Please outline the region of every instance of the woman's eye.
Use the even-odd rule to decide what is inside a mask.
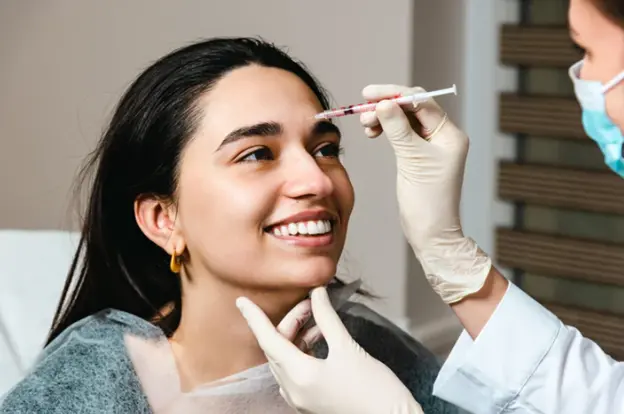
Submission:
[[[272,152],[269,148],[264,147],[256,150],[248,154],[239,160],[239,162],[251,162],[264,161],[273,160],[274,156]]]
[[[337,144],[328,144],[320,148],[316,151],[316,154],[321,157],[327,157],[338,158],[342,152],[342,148]]]

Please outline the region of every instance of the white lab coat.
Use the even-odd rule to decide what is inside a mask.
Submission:
[[[510,282],[505,296],[479,336],[473,341],[467,333],[463,332],[444,365],[434,386],[435,395],[473,413],[590,414],[624,414],[624,362],[617,362],[607,355],[593,342],[582,336],[575,328],[566,326],[554,315]]]

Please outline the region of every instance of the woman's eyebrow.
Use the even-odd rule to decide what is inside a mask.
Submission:
[[[236,129],[226,135],[226,136],[219,146],[216,151],[218,151],[225,146],[245,138],[258,137],[275,137],[281,135],[283,130],[282,125],[276,122],[263,122],[252,125],[244,126]]]
[[[336,134],[341,139],[341,134],[340,130],[336,125],[331,122],[327,120],[320,120],[314,124],[311,131],[311,136],[318,136],[328,134]]]
[[[227,134],[215,152],[228,145],[243,139],[255,137],[277,137],[283,133],[283,126],[277,122],[263,122],[255,124],[241,127],[234,130]],[[338,127],[328,120],[320,120],[313,125],[310,132],[310,136],[313,137],[329,134],[336,134],[340,139],[341,133]]]

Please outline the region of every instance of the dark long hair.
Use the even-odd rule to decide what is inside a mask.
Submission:
[[[254,64],[286,70],[298,76],[314,93],[325,110],[329,108],[328,96],[303,65],[272,44],[257,38],[214,38],[181,48],[160,59],[146,69],[131,85],[121,99],[104,134],[81,171],[78,186],[91,180],[91,187],[79,242],[53,322],[47,343],[51,342],[65,329],[78,320],[108,308],[125,311],[145,319],[152,319],[165,306],[173,303],[173,310],[156,322],[166,333],[175,330],[180,320],[181,284],[178,276],[169,271],[169,255],[142,233],[135,220],[134,203],[138,197],[149,195],[171,200],[176,190],[176,179],[180,154],[194,132],[200,115],[196,105],[199,97],[212,88],[218,80],[234,69]]]
[[[624,0],[593,0],[596,5],[601,12],[609,19],[624,29]]]

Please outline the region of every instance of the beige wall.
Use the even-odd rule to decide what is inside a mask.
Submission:
[[[412,78],[415,84],[425,85],[428,89],[449,87],[455,82],[459,93],[459,97],[441,97],[436,100],[445,108],[453,122],[463,125],[463,97],[466,87],[462,79],[465,68],[463,42],[467,22],[465,20],[466,8],[463,1],[451,0],[416,0],[413,12],[413,21],[412,51],[413,55]],[[406,244],[408,263],[408,292],[407,315],[419,335],[427,338],[436,337],[445,330],[451,329],[451,335],[457,331],[457,322],[450,309],[442,304],[439,298],[430,288],[423,274],[422,268],[411,252],[410,248]]]

